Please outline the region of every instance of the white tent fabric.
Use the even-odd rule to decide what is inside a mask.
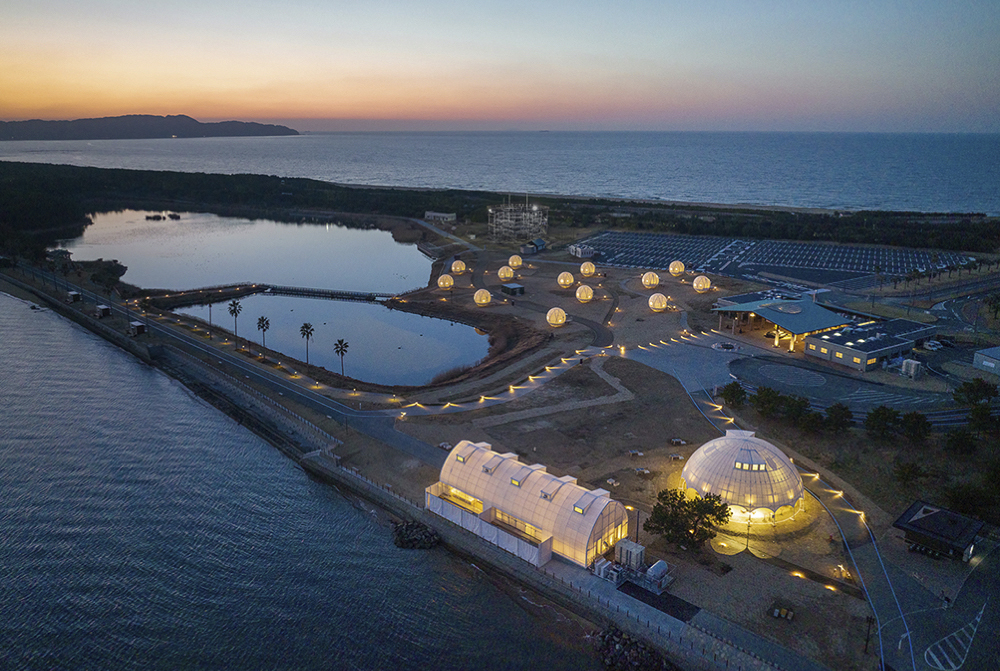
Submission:
[[[447,497],[451,492],[439,487],[444,486],[481,502],[482,518],[486,518],[490,508],[496,509],[486,523],[495,519],[542,543],[551,537],[551,551],[582,566],[587,566],[628,534],[627,512],[622,504],[611,499],[605,489],[589,490],[576,484],[575,478],[565,476],[560,478],[546,472],[545,467],[539,464],[529,465],[522,463],[513,453],[501,454],[494,452],[489,444],[461,441],[451,451],[441,471],[440,482],[427,490],[429,508],[432,492],[441,492]],[[475,510],[479,505],[472,504],[469,510]]]
[[[800,507],[804,491],[800,475],[786,455],[773,445],[755,436],[753,431],[728,430],[725,436],[707,442],[692,455],[682,471],[682,477],[686,488],[700,495],[717,494],[727,503],[750,512],[760,509],[768,510],[773,514],[785,506]]]

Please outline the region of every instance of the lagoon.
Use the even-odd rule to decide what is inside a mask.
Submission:
[[[411,244],[396,243],[388,231],[349,228],[333,224],[292,224],[266,220],[251,220],[200,213],[180,213],[180,219],[146,220],[151,212],[128,210],[96,215],[81,237],[62,241],[59,246],[71,252],[74,260],[117,259],[129,268],[122,280],[140,287],[179,290],[247,282],[371,292],[404,292],[427,284],[432,264]],[[261,342],[256,320],[263,315],[271,322],[265,337],[268,348],[305,361],[305,342],[299,334],[302,323],[311,323],[315,330],[309,353],[310,363],[338,373],[342,363],[332,350],[338,338],[350,343],[343,370],[352,378],[389,385],[421,385],[448,370],[477,363],[488,354],[488,339],[467,325],[388,309],[381,305],[279,296],[257,295],[240,299],[243,312],[235,324],[224,303],[212,306],[211,322],[252,341]],[[178,311],[209,321],[209,308],[196,306]]]
[[[180,212],[180,220],[147,221],[146,216],[161,213],[127,210],[118,212],[95,214],[81,237],[60,241],[59,246],[72,252],[74,260],[117,259],[129,268],[122,281],[145,288],[179,290],[244,282],[359,291],[400,293],[426,285],[430,274],[430,263],[413,244],[396,243],[389,232],[351,228],[334,224],[298,224],[217,216],[213,214]]]

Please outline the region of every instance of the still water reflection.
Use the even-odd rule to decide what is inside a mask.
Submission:
[[[419,385],[430,381],[434,376],[459,366],[472,364],[486,356],[488,348],[487,338],[470,327],[452,322],[391,310],[378,304],[360,303],[258,294],[240,300],[243,309],[238,319],[238,334],[260,344],[262,333],[256,328],[259,317],[266,317],[271,325],[264,335],[266,346],[304,361],[306,357],[306,344],[300,333],[301,324],[308,322],[314,326],[314,334],[309,344],[309,362],[336,372],[341,372],[341,361],[334,351],[334,345],[339,338],[349,342],[348,352],[343,361],[345,373],[353,378],[392,385]],[[234,320],[228,313],[226,303],[212,307],[212,322],[233,332]],[[190,307],[178,311],[208,321],[208,307]]]
[[[430,263],[413,244],[396,243],[388,231],[352,229],[331,224],[291,224],[272,221],[231,218],[202,213],[180,213],[180,220],[149,221],[145,218],[148,212],[129,210],[96,215],[81,237],[61,242],[61,246],[72,252],[74,260],[116,259],[130,268],[122,280],[144,288],[186,289],[241,282],[247,282],[374,292],[402,292],[426,285],[430,272]]]
[[[201,213],[180,213],[180,219],[146,220],[150,212],[129,210],[96,215],[82,237],[61,243],[78,260],[117,259],[129,268],[122,280],[144,288],[183,289],[247,282],[371,292],[403,292],[427,284],[431,263],[411,244],[396,243],[389,232],[320,224],[289,224],[266,220],[253,221]],[[316,328],[309,346],[310,363],[340,372],[341,362],[332,349],[338,338],[350,343],[343,371],[352,378],[392,385],[419,385],[450,369],[475,363],[487,355],[488,340],[466,325],[390,310],[379,305],[260,295],[243,299],[240,320],[235,325],[224,304],[212,306],[212,322],[259,343],[262,333],[255,328],[259,317],[266,316],[271,324],[264,337],[269,348],[305,361],[305,342],[298,332],[306,321]],[[209,321],[208,307],[191,307],[180,311]]]

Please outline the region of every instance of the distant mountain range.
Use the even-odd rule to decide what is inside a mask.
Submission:
[[[230,121],[211,123],[202,123],[186,115],[155,116],[151,115],[125,115],[126,116],[56,121],[36,120],[0,122],[0,141],[27,140],[69,140],[174,138],[269,136],[299,135],[298,131],[284,126],[251,122]]]

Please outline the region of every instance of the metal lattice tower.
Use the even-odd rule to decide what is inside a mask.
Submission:
[[[534,205],[526,203],[520,204],[507,203],[502,205],[489,208],[488,232],[492,239],[498,241],[512,241],[527,240],[543,236],[547,233],[549,207]]]

